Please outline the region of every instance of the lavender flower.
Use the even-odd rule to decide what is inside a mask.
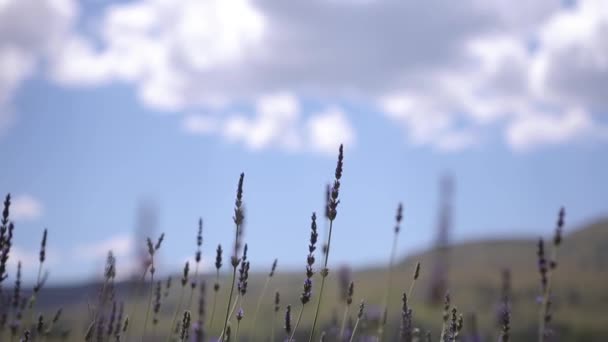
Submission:
[[[189,262],[187,261],[186,260],[185,265],[183,271],[183,275],[181,281],[182,287],[186,286],[187,282],[188,284],[189,274]]]
[[[113,331],[116,318],[117,308],[116,301],[113,301],[112,303],[112,307],[106,331],[107,336],[111,336]]]
[[[508,305],[503,305],[501,319],[501,330],[500,341],[503,342],[508,342],[510,338],[510,309]]]
[[[249,260],[247,262],[247,256],[248,246],[249,245],[245,244],[239,270],[239,276],[238,281],[237,288],[241,295],[241,297],[245,295],[247,291],[248,281],[248,277],[250,266]]]
[[[161,304],[161,288],[162,286],[160,281],[158,281],[154,292],[154,299],[153,314],[154,312],[153,321],[153,325],[157,325],[159,321],[158,316],[160,312]]]
[[[222,264],[222,252],[223,252],[222,248],[220,244],[218,244],[216,251],[215,267],[216,269],[216,280],[214,284],[214,292],[215,290],[216,294],[220,287],[219,280],[219,272],[221,268]]]
[[[412,328],[413,330],[412,321],[412,310],[408,306],[408,301],[406,293],[403,293],[402,298],[402,310],[401,314],[400,337],[400,341],[405,342],[412,342]]]
[[[279,260],[275,258],[271,267],[271,271],[269,273],[268,277],[273,277],[275,273],[278,261]]]
[[[11,197],[10,193],[6,195],[3,205],[2,217],[0,220],[0,285],[7,277],[7,263],[9,256],[10,251],[12,244],[12,239],[14,226],[12,222],[9,222],[9,216],[11,201]]]
[[[284,327],[288,337],[289,336],[290,336],[292,331],[291,322],[291,305],[287,305],[286,309],[285,320],[285,325]]]
[[[279,291],[277,291],[275,292],[274,303],[274,311],[277,312],[280,310],[280,295]]]
[[[172,282],[172,277],[170,276],[168,276],[166,281],[165,290],[162,297],[167,298],[170,292],[170,290]]]
[[[198,320],[196,326],[194,330],[195,334],[195,342],[203,342],[205,338],[204,321],[205,323],[205,297],[206,287],[205,282],[202,282],[199,287],[200,288],[199,292],[198,313]]]
[[[352,274],[351,268],[345,265],[339,268],[337,274],[338,272],[338,279],[339,287],[338,285],[340,299],[344,302],[346,302],[348,297],[349,287],[351,282]]]
[[[340,181],[342,176],[343,168],[343,145],[340,145],[339,150],[338,160],[335,172],[335,179],[331,190],[330,197],[328,215],[330,221],[336,220],[337,212],[337,208],[340,201],[338,199],[340,187]]]
[[[188,340],[190,324],[191,322],[191,316],[190,312],[186,310],[184,313],[182,321],[180,337],[182,342],[183,341],[187,341]]]
[[[331,239],[333,223],[337,215],[337,209],[339,202],[339,196],[340,182],[343,170],[343,145],[340,145],[339,150],[338,160],[335,172],[335,180],[331,191],[329,205],[329,233],[327,241],[327,250],[325,254],[324,266],[321,271],[322,278],[319,293],[315,314],[309,337],[309,342],[313,341],[315,334],[315,330],[322,301],[324,287],[326,279],[329,273],[327,266],[328,264],[329,253],[331,249]]]
[[[315,261],[314,252],[316,249],[316,245],[318,237],[316,221],[316,215],[313,211],[311,218],[311,229],[310,240],[308,248],[309,253],[307,257],[306,274],[306,278],[304,282],[303,291],[300,297],[300,299],[303,305],[309,302],[312,294],[312,278],[314,274],[313,267]]]
[[[197,263],[200,262],[201,258],[201,248],[203,240],[202,232],[203,228],[203,222],[202,218],[199,218],[199,223],[197,237],[197,250],[195,254],[195,260]]]
[[[547,262],[545,254],[544,242],[542,238],[539,238],[537,246],[538,267],[541,278],[541,287],[542,293],[545,293],[547,286]]]

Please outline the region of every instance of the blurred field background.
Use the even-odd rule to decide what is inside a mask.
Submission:
[[[516,341],[534,341],[537,333],[539,278],[536,262],[536,240],[494,240],[490,241],[476,241],[450,246],[448,253],[451,265],[448,280],[453,302],[465,315],[464,341],[472,341],[470,333],[471,314],[475,314],[482,341],[495,341],[498,337],[498,312],[501,290],[501,271],[506,268],[511,269],[512,289],[512,338]],[[608,337],[605,308],[608,303],[608,220],[602,220],[579,227],[566,235],[560,254],[560,266],[555,274],[554,297],[555,330],[559,332],[559,341],[602,341]],[[396,340],[400,318],[400,293],[409,288],[416,261],[422,261],[421,279],[415,289],[411,304],[414,311],[416,326],[430,330],[438,337],[441,326],[441,306],[428,305],[430,269],[435,260],[436,253],[430,251],[409,256],[395,265],[394,291],[390,303],[388,332],[389,340]],[[100,282],[70,287],[52,287],[45,289],[39,301],[39,308],[51,317],[57,307],[64,307],[64,316],[57,328],[58,333],[65,329],[72,331],[67,341],[81,341],[83,332],[89,323],[87,301],[94,300],[101,286]],[[356,283],[355,304],[363,297],[367,301],[369,317],[380,313],[386,268],[352,268],[352,280]],[[281,291],[283,307],[287,302],[298,308],[303,272],[278,271],[269,289]],[[260,312],[261,316],[254,330],[244,319],[243,338],[256,341],[268,340],[273,316],[273,291],[268,291]],[[340,300],[338,269],[332,269],[327,300],[321,315],[327,330],[335,314],[340,321],[344,304]],[[162,341],[177,298],[177,281],[181,275],[175,273],[172,295],[163,304],[159,336],[145,337],[147,341]],[[250,288],[243,307],[248,314],[253,312],[267,273],[251,275]],[[117,298],[124,298],[127,308],[133,304],[133,283],[117,283]],[[205,274],[201,277],[207,287],[208,311],[214,275]],[[284,336],[283,325],[284,311],[281,310],[275,324],[277,338]],[[308,315],[303,318],[301,339],[306,338],[312,317]],[[207,331],[209,337],[218,336],[221,326],[217,323]],[[130,327],[135,335],[142,329],[141,320]],[[220,292],[219,303],[226,303],[226,288]],[[139,306],[143,310],[148,298],[141,296]],[[372,335],[376,332],[372,321],[367,328]],[[221,282],[224,286],[229,280],[224,273]],[[196,299],[192,304],[195,311],[198,304]],[[225,310],[225,306],[220,304],[219,309]],[[364,324],[362,334],[367,330]],[[143,317],[142,311],[136,316]]]

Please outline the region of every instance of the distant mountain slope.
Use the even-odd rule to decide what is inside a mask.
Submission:
[[[465,316],[465,327],[471,327],[470,313],[476,313],[478,327],[487,341],[496,341],[496,323],[501,271],[505,268],[510,268],[512,276],[512,315],[513,341],[535,340],[539,309],[535,299],[539,293],[539,280],[536,257],[536,240],[497,240],[469,242],[451,246],[448,253],[450,268],[448,275],[450,292],[454,303]],[[608,243],[608,220],[600,220],[567,234],[559,254],[558,268],[554,280],[554,326],[560,337],[559,341],[608,341]],[[441,325],[441,308],[428,306],[426,302],[431,269],[437,255],[433,250],[411,256],[395,266],[393,289],[389,303],[389,337],[397,331],[400,317],[401,293],[409,288],[415,264],[419,260],[422,264],[421,275],[411,299],[416,326],[431,330],[436,337]],[[300,309],[299,298],[302,288],[303,272],[284,273],[279,270],[266,295],[260,314],[264,319],[259,321],[254,336],[261,341],[266,340],[273,315],[272,299],[275,288],[281,291],[282,305],[291,304],[298,313]],[[61,303],[67,308],[66,317],[79,317],[70,323],[81,329],[86,325],[86,316],[73,314],[87,308],[85,298],[95,298],[96,285],[88,285],[74,288],[45,289],[40,303],[43,308],[56,307]],[[355,298],[351,313],[356,313],[356,305],[361,299],[365,299],[370,317],[380,313],[387,270],[379,267],[354,272]],[[323,322],[331,322],[333,316],[342,316],[343,305],[339,303],[338,270],[331,269],[321,317]],[[266,274],[254,274],[250,282],[249,290],[244,303],[245,313],[252,315]],[[169,320],[178,295],[175,291],[163,305],[163,321]],[[311,323],[316,292],[315,281],[312,303],[308,305],[300,327],[306,327]],[[126,286],[122,283],[119,287],[118,298],[137,298],[129,295]],[[206,278],[209,297],[206,302],[211,304],[213,278]],[[283,308],[276,322],[277,333],[281,331]],[[242,328],[245,334],[251,334],[251,327],[245,322]],[[220,328],[217,323],[209,330],[212,337]],[[217,303],[224,303],[226,291],[222,291]],[[226,311],[223,304],[218,306],[218,314]],[[361,330],[371,329],[370,324],[364,325]],[[224,290],[228,280],[223,278],[222,285]],[[143,296],[139,308],[145,308]],[[132,329],[139,329],[136,321]],[[211,314],[208,304],[207,315]],[[552,237],[546,236],[548,243]]]

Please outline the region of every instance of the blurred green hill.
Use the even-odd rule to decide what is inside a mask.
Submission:
[[[513,240],[474,241],[450,246],[447,252],[449,263],[448,281],[452,302],[465,317],[465,340],[475,322],[483,341],[496,341],[498,334],[497,323],[502,270],[507,268],[511,271],[512,289],[512,341],[535,341],[538,318],[537,296],[540,292],[540,279],[537,268],[536,240]],[[608,341],[608,218],[589,224],[566,235],[559,252],[558,267],[554,274],[553,321],[552,326],[560,341]],[[285,304],[291,304],[295,317],[301,308],[299,298],[305,271],[284,273],[280,268],[268,287],[256,326],[252,327],[253,313],[267,274],[252,274],[243,306],[245,314],[241,327],[242,340],[267,341],[271,325],[275,324],[277,342],[285,336],[282,330]],[[399,326],[401,303],[401,293],[409,288],[416,261],[422,264],[421,276],[415,287],[410,303],[414,311],[415,326],[433,333],[433,340],[438,340],[443,308],[427,304],[431,270],[439,254],[434,250],[408,257],[395,265],[392,290],[389,302],[388,340],[394,340]],[[38,308],[50,314],[59,306],[65,307],[60,327],[72,330],[70,340],[80,341],[90,320],[87,313],[90,300],[94,301],[101,285],[91,284],[68,288],[48,288],[43,290]],[[374,319],[380,315],[385,286],[386,268],[355,269],[351,275],[355,285],[355,296],[349,315],[355,319],[359,301],[365,298],[368,320],[362,324],[358,337],[375,331]],[[340,301],[337,269],[331,269],[321,314],[322,330],[329,330],[335,321],[341,322],[344,306]],[[131,340],[139,342],[147,299],[145,295],[136,296],[133,292],[133,283],[117,284],[117,300],[125,300],[126,312],[131,312],[135,300],[139,300],[138,309],[131,326]],[[162,318],[155,337],[150,323],[145,341],[164,341],[178,297],[180,275],[175,275],[170,297],[161,305]],[[229,279],[222,277],[214,325],[207,328],[207,336],[218,336],[225,307]],[[307,304],[296,340],[305,340],[312,321],[316,301],[315,282],[312,302]],[[214,277],[205,274],[204,279],[207,285],[206,310],[207,318],[211,312]],[[275,289],[281,293],[281,309],[275,319],[273,310],[273,300]],[[197,317],[198,293],[195,293],[191,308]],[[189,297],[190,289],[187,285],[185,298]],[[407,239],[407,230],[401,238]],[[302,248],[303,260],[306,250]],[[472,322],[471,314],[477,318]]]

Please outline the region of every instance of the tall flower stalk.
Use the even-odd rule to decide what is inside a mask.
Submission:
[[[202,253],[201,248],[203,241],[202,231],[203,229],[203,222],[202,218],[199,218],[198,225],[198,229],[196,241],[197,247],[195,254],[195,270],[194,275],[191,281],[191,289],[189,297],[187,306],[188,310],[191,310],[194,291],[198,283],[198,277],[199,265],[201,261]]]
[[[326,184],[325,193],[325,203],[324,218],[325,216],[324,223],[324,231],[323,229],[324,235],[323,240],[322,251],[323,255],[326,255],[327,251],[328,229],[330,218],[330,211],[329,206],[331,198],[331,184],[327,183],[329,184]]]
[[[402,203],[399,203],[395,219],[396,223],[394,229],[392,245],[389,260],[386,282],[386,286],[385,293],[382,304],[383,311],[381,321],[378,327],[378,341],[383,341],[384,329],[387,321],[388,305],[388,301],[390,297],[392,282],[394,260],[395,260],[399,234],[401,227],[401,223],[403,216],[403,208]]]
[[[250,263],[247,259],[248,244],[244,244],[243,254],[241,260],[240,266],[238,271],[239,273],[237,285],[237,296],[235,301],[230,311],[229,317],[234,313],[237,306],[244,298],[247,292],[249,271],[250,267]]]
[[[405,292],[402,295],[402,306],[401,315],[400,334],[399,332],[401,342],[412,342],[413,336],[412,315],[413,317],[412,309],[408,305],[408,297]]]
[[[328,218],[329,216],[329,230],[327,242],[327,249],[325,254],[324,267],[321,271],[321,276],[322,276],[315,314],[309,338],[309,342],[313,341],[319,313],[322,302],[323,293],[325,282],[329,272],[328,268],[327,268],[331,245],[331,240],[333,224],[337,215],[337,209],[339,202],[340,179],[341,179],[343,170],[343,145],[340,145],[338,159],[335,174],[335,179],[331,191],[329,203]]]
[[[242,308],[240,308],[237,312],[236,316],[237,322],[237,326],[235,336],[235,340],[238,341],[239,339],[239,335],[241,320],[242,320],[244,316],[244,312]]]
[[[407,295],[408,298],[411,298],[413,293],[414,288],[417,280],[418,280],[420,273],[421,266],[420,262],[417,262],[414,272],[411,284],[410,285]]]
[[[548,334],[547,326],[553,317],[550,312],[551,298],[552,275],[557,266],[557,261],[558,249],[562,241],[562,234],[565,217],[565,209],[562,207],[559,212],[553,242],[552,254],[548,264],[544,253],[544,246],[542,238],[539,240],[538,249],[538,255],[539,271],[541,275],[541,287],[542,291],[541,302],[541,308],[539,314],[539,321],[538,342],[544,342]]]
[[[240,240],[242,226],[244,219],[243,200],[242,202],[243,189],[244,173],[241,173],[237,188],[233,220],[235,224],[235,236],[234,253],[231,259],[231,263],[233,268],[232,279],[230,288],[229,297],[226,309],[226,315],[224,320],[224,324],[220,338],[225,334],[228,324],[236,279],[237,268],[241,260],[237,257],[240,244],[239,238]]]
[[[29,297],[27,310],[29,311],[28,319],[26,325],[26,326],[30,326],[33,322],[33,317],[38,294],[41,289],[46,281],[48,273],[42,274],[43,266],[46,259],[46,251],[47,239],[48,233],[46,227],[43,232],[39,254],[39,264],[36,282],[33,288],[32,294]]]
[[[278,261],[278,259],[275,259],[271,267],[271,270],[266,278],[266,280],[262,289],[261,294],[259,297],[257,302],[253,320],[252,324],[252,328],[256,326],[256,324],[260,308],[266,293],[269,284],[275,273]]]
[[[152,242],[149,237],[147,240],[148,252],[150,259],[150,285],[148,299],[148,305],[146,310],[146,314],[144,322],[143,332],[142,333],[141,339],[143,342],[146,331],[150,310],[152,305],[153,294],[154,284],[155,286],[154,279],[155,269],[154,258],[155,254],[159,249],[164,239],[164,232],[159,237],[157,241],[156,245],[153,246]]]
[[[145,284],[145,280],[148,272],[152,265],[152,260],[147,260],[144,266],[143,272],[140,279],[136,280],[135,289],[132,293],[134,297],[133,304],[130,312],[127,316],[133,320],[137,317],[136,314],[139,310],[138,309],[139,300],[135,296],[139,296],[141,289]],[[125,330],[125,340],[129,340],[129,336],[132,329],[128,329],[130,330]],[[130,323],[133,324],[133,322]]]
[[[213,288],[214,292],[211,312],[209,324],[209,329],[211,329],[213,325],[215,315],[216,307],[218,292],[220,288],[219,278],[219,274],[222,264],[222,255],[223,251],[221,245],[218,245],[216,251],[216,257],[215,261],[216,275],[214,286]]]
[[[302,295],[301,293],[300,299],[302,306],[300,311],[294,328],[292,333],[289,338],[288,342],[292,341],[296,332],[302,317],[304,310],[306,304],[310,301],[312,294],[312,278],[314,275],[313,264],[314,266],[315,258],[314,253],[316,249],[316,245],[318,238],[316,219],[316,215],[313,211],[311,218],[311,230],[308,251],[306,269],[306,277],[304,281]]]
[[[499,340],[501,342],[509,342],[510,336],[510,307],[508,304],[508,299],[506,298],[505,297],[503,305],[501,308],[500,316],[501,324],[501,328]]]
[[[196,326],[194,330],[195,336],[194,340],[197,342],[203,342],[205,339],[205,335],[206,331],[204,326],[206,309],[206,284],[203,280],[199,285],[199,289],[198,312],[198,319],[196,323]]]
[[[448,342],[449,340],[449,322],[450,314],[451,302],[449,293],[446,293],[445,296],[444,304],[444,308],[442,317],[443,321],[440,338],[440,342]]]
[[[339,334],[339,339],[342,340],[343,338],[344,331],[350,307],[352,303],[354,291],[354,284],[351,280],[346,292],[345,305],[343,317]]]
[[[274,310],[272,322],[271,327],[271,333],[270,342],[274,342],[275,338],[275,327],[278,313],[280,309],[280,294],[277,290],[275,293],[274,302]]]
[[[154,293],[153,317],[153,334],[151,335],[155,336],[156,334],[156,328],[159,322],[159,317],[161,306],[161,293],[162,285],[161,280],[157,281]]]
[[[287,305],[286,307],[285,318],[285,324],[284,326],[285,332],[288,338],[290,338],[292,332],[291,317],[291,305]]]
[[[191,315],[190,311],[186,310],[184,313],[181,326],[180,339],[181,342],[185,342],[188,341],[189,335],[189,331],[191,320]]]
[[[13,223],[9,221],[9,216],[11,201],[11,197],[10,193],[6,195],[3,205],[2,216],[0,220],[0,293],[2,290],[2,282],[8,277],[7,272],[7,264],[12,244],[13,231],[14,227]]]
[[[181,281],[181,287],[178,302],[176,308],[175,306],[173,317],[169,328],[169,332],[165,341],[169,342],[175,331],[173,327],[176,327],[178,314],[181,309],[182,304],[184,295],[184,289],[188,283],[189,275],[189,263],[190,262],[186,261],[183,271],[183,275]]]
[[[357,317],[357,319],[353,328],[351,336],[349,341],[352,342],[354,341],[354,338],[358,327],[361,320],[362,319],[365,305],[364,301],[362,300],[359,306],[359,311]]]

